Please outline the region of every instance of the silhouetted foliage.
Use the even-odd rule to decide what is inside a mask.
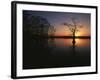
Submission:
[[[77,47],[76,47],[75,43],[75,33],[80,30],[78,29],[82,27],[78,25],[77,24],[72,18],[72,24],[67,23],[63,23],[63,25],[67,26],[70,31],[74,34],[73,36],[73,43],[72,47],[70,49],[70,45],[64,44],[65,43],[66,43],[68,37],[67,37],[65,36],[54,36],[56,31],[55,27],[50,24],[46,19],[40,16],[35,16],[31,13],[33,12],[26,11],[23,11],[23,69],[35,69],[35,68],[39,69],[44,68],[51,68],[64,67],[68,67],[85,66],[90,66],[91,59],[90,58],[90,46],[85,46],[81,48]],[[83,56],[84,52],[85,53],[86,56]],[[82,55],[79,54],[81,51]],[[61,42],[59,46],[59,44],[60,40]],[[72,38],[72,37],[70,37],[68,38]],[[48,37],[43,37],[46,36]],[[49,35],[51,36],[48,36]],[[64,41],[66,42],[63,42]],[[77,51],[76,49],[77,48]]]
[[[51,36],[54,36],[56,31],[57,30],[53,27],[55,26],[52,26],[50,27],[49,28],[48,34]]]
[[[49,27],[52,26],[50,24],[46,19],[39,16],[35,16],[31,14],[27,13],[29,12],[24,12],[23,19],[23,23],[24,31],[30,33],[30,34],[38,36],[38,35],[43,36],[47,36],[48,34]]]

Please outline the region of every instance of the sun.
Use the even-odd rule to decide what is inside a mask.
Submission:
[[[77,36],[81,36],[82,33],[80,32],[78,32],[74,35]]]

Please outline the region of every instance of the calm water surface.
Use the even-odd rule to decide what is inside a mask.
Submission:
[[[72,39],[70,38],[66,39],[62,38],[52,38],[48,39],[41,39],[37,40],[33,39],[30,41],[27,40],[24,44],[24,50],[23,48],[24,56],[23,60],[24,66],[23,64],[23,69],[27,69],[42,68],[47,68],[62,67],[74,67],[85,66],[89,66],[91,65],[90,60],[91,59],[90,56],[91,56],[90,51],[90,39],[75,39],[76,42],[74,46],[72,43]]]
[[[66,52],[66,54],[70,52],[68,51],[73,51],[74,49],[76,53],[78,53],[81,52],[79,53],[87,52],[83,54],[85,55],[87,53],[88,54],[89,49],[90,51],[90,39],[75,39],[76,42],[74,47],[75,47],[73,50],[73,46],[72,39],[60,39],[56,38],[58,39],[49,39],[48,42],[50,47],[54,49],[52,52],[55,50],[62,51],[67,51]],[[61,52],[62,53],[64,52]],[[60,53],[60,52],[59,52],[59,53]]]

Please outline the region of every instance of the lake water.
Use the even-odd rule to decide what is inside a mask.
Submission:
[[[91,60],[90,55],[91,57],[90,50],[91,52],[90,47],[90,39],[82,39],[78,38],[74,40],[77,42],[73,45],[72,40],[72,38],[66,38],[68,39],[60,38],[50,38],[48,39],[33,39],[29,41],[30,40],[25,41],[24,44],[24,50],[23,48],[24,56],[23,60],[24,66],[23,64],[23,69],[29,69],[42,68],[46,68],[63,67],[74,67],[85,66],[89,66],[91,65],[90,60]]]
[[[48,46],[52,48],[53,48],[52,53],[54,52],[55,53],[54,51],[59,51],[60,54],[60,51],[62,55],[63,54],[64,50],[66,54],[70,54],[69,50],[70,51],[74,51],[73,50],[77,53],[81,53],[85,52],[84,55],[87,53],[88,54],[87,52],[90,51],[90,39],[75,39],[76,42],[74,46],[74,50],[73,47],[72,39],[62,39],[56,38],[58,39],[49,39],[48,41],[49,45]],[[57,54],[58,54],[58,53],[57,52]]]

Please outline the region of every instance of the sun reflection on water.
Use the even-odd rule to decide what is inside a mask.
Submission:
[[[90,44],[90,39],[77,39],[79,38],[75,39],[77,47],[78,46],[89,46]]]
[[[57,39],[59,38],[55,39],[54,40],[53,44],[51,43],[53,42],[49,41],[49,45],[52,45],[53,46],[54,43],[56,46],[73,46],[73,42],[72,44],[73,39],[72,38],[70,39],[59,39],[61,38]],[[75,41],[75,46],[79,47],[84,46],[89,46],[90,44],[90,39],[84,39],[76,38]]]

